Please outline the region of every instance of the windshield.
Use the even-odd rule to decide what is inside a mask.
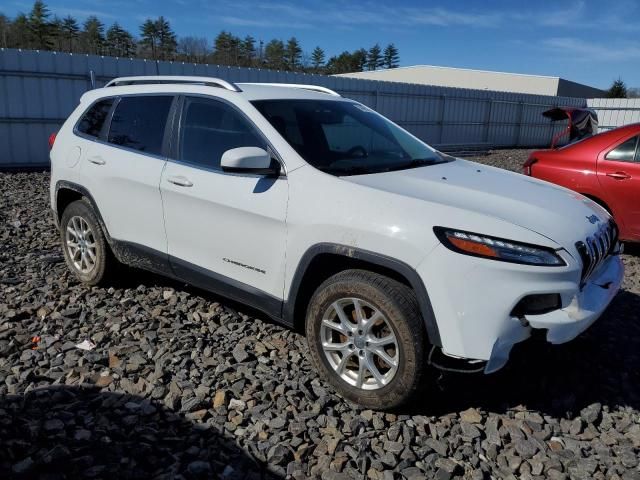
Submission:
[[[348,101],[318,100],[259,100],[252,103],[293,148],[311,165],[327,173],[340,176],[366,174],[413,168],[445,162],[451,159],[430,148],[393,123],[367,107],[357,103]]]

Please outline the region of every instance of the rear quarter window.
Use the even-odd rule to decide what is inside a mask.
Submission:
[[[99,101],[91,106],[81,118],[77,126],[77,132],[78,132],[91,137],[99,138],[108,115],[114,102],[114,98],[110,98]]]
[[[151,154],[160,155],[162,150],[162,144],[169,111],[174,97],[170,96],[132,96],[121,98],[115,109],[110,126],[108,138],[109,143]]]
[[[627,140],[612,150],[607,153],[605,158],[608,160],[620,161],[629,162],[633,162],[635,157],[638,140],[639,136],[635,136]]]

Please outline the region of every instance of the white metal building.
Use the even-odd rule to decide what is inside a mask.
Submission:
[[[417,65],[392,69],[349,73],[340,75],[353,78],[418,84],[427,85],[508,92],[555,96],[562,96],[586,98],[593,98],[605,96],[602,90],[556,77],[479,70],[423,65]]]

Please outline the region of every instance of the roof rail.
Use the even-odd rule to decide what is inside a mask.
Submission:
[[[277,87],[285,87],[302,89],[320,92],[334,96],[341,97],[340,94],[328,88],[320,86],[315,85],[299,84],[275,83],[246,83],[245,81],[244,85],[272,86]]]
[[[132,85],[157,84],[192,84],[217,87],[236,92],[242,91],[236,84],[217,78],[211,77],[189,76],[132,76],[130,77],[122,77],[116,78],[108,82],[105,87]]]

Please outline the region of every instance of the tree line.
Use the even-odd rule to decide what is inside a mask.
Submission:
[[[241,38],[225,31],[220,32],[210,44],[207,38],[191,36],[178,37],[172,29],[168,20],[162,16],[144,21],[140,27],[137,37],[116,22],[108,27],[96,16],[89,16],[81,24],[71,15],[62,18],[52,13],[43,1],[36,0],[30,12],[17,14],[12,20],[0,12],[0,47],[44,50],[160,60],[170,60],[197,63],[210,63],[233,66],[253,67],[300,72],[331,74],[399,67],[399,52],[393,43],[387,45],[384,49],[377,43],[368,49],[362,48],[327,57],[325,51],[318,45],[309,53],[304,51],[298,39],[292,37],[287,40],[272,39],[265,43],[249,35]]]

